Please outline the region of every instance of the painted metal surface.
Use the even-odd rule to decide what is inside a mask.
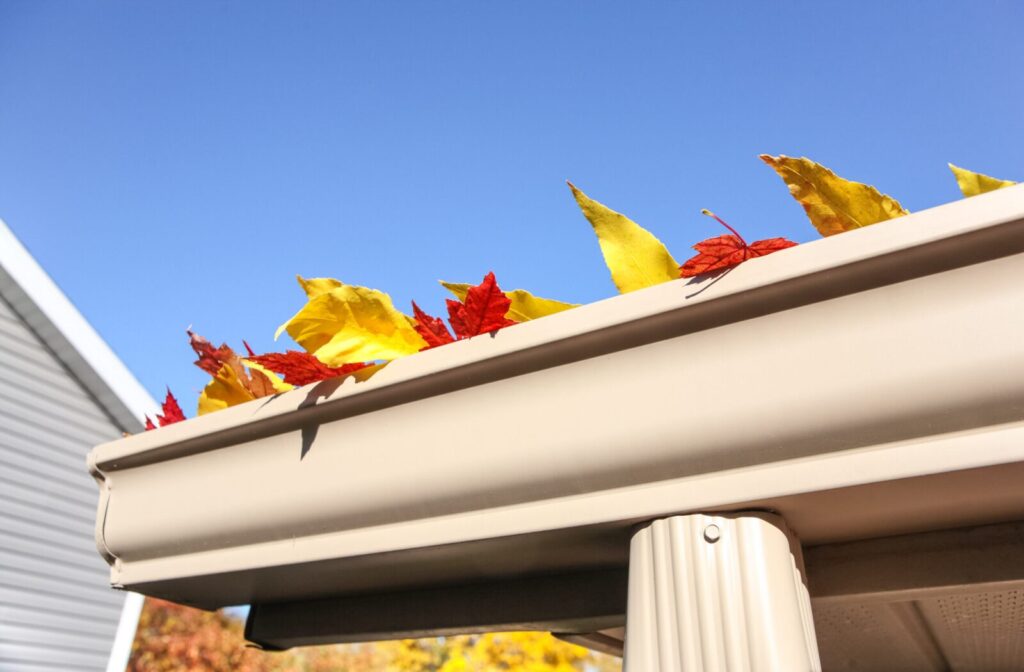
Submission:
[[[1024,284],[1013,280],[1024,276],[1024,190],[1021,185],[750,261],[717,278],[660,285],[393,362],[366,383],[322,383],[95,448],[89,464],[102,489],[96,542],[112,566],[113,583],[204,608],[239,603],[291,603],[516,580],[625,567],[634,525],[680,514],[755,509],[777,511],[806,545],[817,545],[1024,519],[1024,376]]]
[[[246,640],[270,650],[318,644],[403,639],[473,633],[519,631],[547,631],[559,633],[588,633],[624,625],[627,584],[627,572],[624,567],[481,583],[477,582],[426,589],[363,594],[297,602],[256,604],[249,611],[245,633]]]
[[[634,535],[631,543],[624,671],[630,672],[821,672],[799,542],[777,516],[753,513],[721,515],[692,514],[653,521]]]
[[[1024,522],[1003,523],[808,547],[803,552],[815,632],[824,671],[861,670],[883,672],[1016,672],[1024,663]],[[622,657],[625,629],[613,628],[563,637],[579,644]]]
[[[1024,521],[831,545],[807,549],[805,555],[823,664],[826,670],[866,669],[873,670],[1012,672],[1024,667]]]
[[[976,467],[1011,469],[1024,458],[1021,442],[1024,348],[1023,285],[1006,280],[1024,274],[1024,188],[1013,188],[803,246],[742,265],[710,286],[668,283],[394,362],[367,383],[313,386],[102,446],[93,451],[90,464],[103,486],[97,541],[113,565],[113,582],[204,606],[317,597],[319,591],[339,593],[457,581],[468,571],[489,573],[481,578],[565,570],[579,563],[621,563],[613,536],[635,521],[697,510],[783,504],[787,520],[800,520],[800,537],[813,542],[987,522],[990,515],[1024,517],[1024,504],[1010,479],[995,479],[967,505],[952,506],[926,484],[952,473],[966,488]],[[829,508],[800,503],[845,488],[874,487],[913,477],[925,479],[924,495],[907,504],[899,486],[871,501],[891,501],[886,514],[825,515]],[[511,538],[528,549],[530,534],[558,538],[558,553],[508,553]],[[466,559],[453,549],[441,562],[431,548],[466,545]],[[477,569],[472,559],[489,548],[495,561]],[[380,554],[387,554],[395,575],[378,571]],[[687,381],[699,381],[699,390],[686,394]]]

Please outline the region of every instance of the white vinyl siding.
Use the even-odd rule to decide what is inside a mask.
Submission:
[[[91,446],[118,436],[121,431],[98,403],[3,299],[0,297],[0,668],[3,672],[62,670],[105,670],[125,596],[109,588],[109,570],[95,549],[93,534],[97,497],[95,484],[86,471],[85,458]]]

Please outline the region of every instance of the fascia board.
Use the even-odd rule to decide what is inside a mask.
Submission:
[[[801,537],[815,542],[859,538],[1024,517],[1024,500],[1016,486],[1024,457],[1024,400],[1022,286],[1012,280],[1024,274],[1024,187],[1015,187],[753,260],[707,284],[673,282],[399,360],[364,383],[306,388],[98,447],[90,465],[103,484],[98,540],[112,562],[114,583],[202,606],[270,600],[313,599],[322,591],[385,589],[407,581],[459,581],[451,572],[488,573],[485,556],[508,571],[572,569],[572,564],[637,521],[674,513],[751,506],[780,510]],[[835,504],[855,490],[863,500],[859,511]],[[312,451],[300,458],[300,445],[308,434],[319,434]],[[542,562],[536,552],[539,537],[555,544]],[[949,490],[975,493],[972,504],[949,498]]]

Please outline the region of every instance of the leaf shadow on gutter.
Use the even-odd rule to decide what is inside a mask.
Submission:
[[[321,381],[315,384],[310,390],[303,401],[298,405],[298,409],[303,409],[315,406],[322,399],[330,397],[344,382],[346,378],[343,375]],[[301,439],[300,462],[311,449],[315,441],[321,423],[317,421],[303,423],[300,428]]]
[[[298,406],[300,410],[316,406],[320,400],[330,398],[347,379],[346,375],[319,381],[312,387],[304,399]],[[707,273],[692,279],[684,286],[699,285],[700,289],[686,296],[687,299],[700,295],[734,270],[735,266],[717,272]],[[304,459],[312,448],[317,436],[321,422],[313,421],[304,423],[300,426],[301,438],[300,461]],[[498,330],[487,333],[493,339],[497,338]],[[268,404],[273,399],[268,399]]]
[[[707,290],[734,270],[738,265],[719,271],[703,274],[692,279],[690,282],[686,283],[685,288],[694,285],[703,285],[700,289],[690,294],[686,295],[686,299],[694,298]]]

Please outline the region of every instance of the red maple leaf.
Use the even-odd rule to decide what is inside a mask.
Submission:
[[[163,426],[177,422],[183,421],[186,419],[184,414],[172,392],[168,388],[165,399],[162,405],[162,415],[157,415],[157,420],[161,426]]]
[[[222,343],[219,348],[214,348],[211,342],[188,329],[187,333],[189,337],[191,346],[199,358],[193,363],[197,366],[211,375],[215,376],[223,364],[229,362],[235,355],[234,351],[226,344]]]
[[[715,214],[705,210],[701,213],[713,218],[731,231],[732,235],[723,235],[707,239],[692,247],[699,253],[686,261],[680,268],[680,277],[685,278],[732,267],[748,259],[767,255],[780,250],[797,245],[797,243],[781,237],[761,240],[748,245],[739,233]]]
[[[413,301],[412,303],[415,321],[414,328],[427,343],[426,349],[443,345],[453,342],[454,339],[441,318],[431,316],[425,312]]]
[[[498,286],[493,272],[489,272],[480,284],[469,288],[465,300],[461,302],[452,300],[447,301],[449,320],[457,338],[461,340],[485,333],[489,333],[517,323],[506,318],[505,315],[511,305],[511,301]]]
[[[368,363],[357,363],[345,364],[340,367],[332,367],[323,363],[312,354],[300,351],[290,350],[283,353],[270,353],[262,355],[249,355],[247,359],[280,375],[289,383],[300,386],[320,381],[326,379],[350,374],[368,366]]]
[[[165,400],[162,405],[162,413],[155,416],[160,427],[182,421],[186,419],[184,414],[174,396],[168,388]],[[148,416],[145,416],[145,430],[148,431],[158,428]]]

